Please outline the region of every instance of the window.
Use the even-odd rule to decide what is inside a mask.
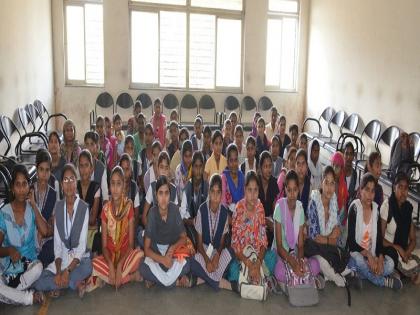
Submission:
[[[104,63],[103,40],[103,11],[101,2],[89,1],[91,2],[71,2],[65,4],[66,50],[66,80],[67,84],[84,85],[104,85]]]
[[[267,26],[266,64],[266,88],[276,90],[297,91],[297,71],[298,41],[299,17],[299,0],[269,0],[269,8]]]
[[[229,89],[241,89],[242,73],[242,0],[191,0],[187,2],[183,0],[136,0],[131,3],[131,79],[133,87],[196,89],[208,90]]]

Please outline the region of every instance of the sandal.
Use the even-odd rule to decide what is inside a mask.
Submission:
[[[180,277],[177,282],[177,286],[179,287],[186,288],[190,288],[192,285],[193,279],[192,281],[192,276],[188,276],[184,275],[185,276]]]
[[[49,292],[49,297],[55,299],[59,297],[60,295],[60,291],[58,290],[54,290]]]
[[[155,286],[155,283],[151,281],[147,280],[145,280],[144,283],[146,288],[149,289]]]
[[[269,291],[277,295],[283,294],[277,280],[274,276],[270,276],[266,278],[267,284]]]
[[[39,291],[35,291],[33,294],[33,304],[44,304],[45,300],[45,296],[43,292]]]
[[[87,286],[85,281],[81,281],[77,286],[78,294],[80,299],[82,299],[84,296],[85,295]]]
[[[325,278],[320,274],[316,276],[315,279],[316,288],[319,290],[323,290],[325,287]]]

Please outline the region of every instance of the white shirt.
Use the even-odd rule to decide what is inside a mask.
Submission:
[[[384,238],[391,243],[395,242],[394,241],[397,226],[394,218],[392,217],[391,221],[387,224],[385,232]],[[389,202],[387,197],[383,202],[380,211],[380,216],[382,220],[386,221],[388,220],[389,206]]]
[[[185,190],[184,190],[182,194],[180,210],[180,214],[182,219],[189,219],[190,217],[190,215],[188,211],[187,210],[187,198]]]
[[[237,145],[238,149],[238,162],[240,166],[245,160],[247,155],[246,145],[244,144],[242,144],[242,145],[240,153],[239,150],[241,148],[239,148],[238,144],[234,143]]]
[[[56,218],[54,224],[54,252],[55,258],[62,258],[61,269],[63,270],[69,266],[73,260],[75,258],[81,261],[82,258],[89,257],[90,253],[86,252],[87,238],[89,218],[89,211],[86,212],[79,240],[79,245],[70,252],[62,241],[60,237],[56,223]],[[72,218],[65,214],[65,220],[67,220],[64,225],[65,227],[65,239],[69,238],[72,226],[77,213],[77,209],[80,199],[78,195],[74,204],[74,209]],[[46,269],[50,271],[55,274],[56,272],[55,260]],[[66,204],[64,202],[64,210],[67,214]]]
[[[195,137],[197,144],[198,151],[201,151],[203,146],[203,136],[202,134],[201,139],[198,139],[198,137]]]

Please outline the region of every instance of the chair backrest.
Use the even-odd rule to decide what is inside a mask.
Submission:
[[[215,118],[216,109],[215,108],[215,103],[213,99],[210,95],[204,95],[200,98],[198,108],[199,106],[199,113],[203,118],[204,125],[209,124],[214,124],[216,123]]]
[[[43,116],[45,112],[49,117],[49,113],[44,104],[40,100],[36,99],[33,103],[34,106],[37,110],[39,114],[39,115]]]
[[[351,115],[347,117],[340,129],[340,134],[343,133],[343,130],[351,131],[349,132],[354,135],[359,125],[359,115],[355,113],[352,113]]]
[[[257,105],[258,110],[261,114],[261,115],[267,122],[270,121],[271,109],[273,106],[271,99],[266,96],[262,96],[259,100],[258,103],[258,107]]]
[[[112,116],[115,112],[114,103],[114,101],[111,95],[107,92],[103,92],[99,94],[96,100],[95,107],[95,119],[98,115],[98,107],[100,108],[110,110],[108,109],[112,108]],[[106,115],[110,115],[109,111]]]
[[[146,120],[150,119],[152,114],[153,109],[152,104],[152,100],[148,93],[142,93],[137,96],[136,101],[138,100],[141,102],[142,106],[142,111],[146,117]]]
[[[19,107],[18,110],[18,115],[19,121],[25,133],[25,134],[29,132],[34,132],[35,130],[35,125],[32,120],[29,113],[23,107]],[[32,126],[32,130],[27,126],[31,125]]]
[[[27,104],[25,107],[25,111],[29,114],[32,125],[33,123],[34,129],[34,130],[38,131],[41,130],[42,127],[44,123],[44,120],[42,116],[37,109],[33,104]],[[36,128],[37,121],[38,117],[40,120],[40,124],[38,128]]]
[[[268,111],[273,107],[273,103],[272,103],[271,99],[266,96],[264,96],[260,98],[258,102],[258,111]]]
[[[257,106],[255,100],[250,96],[245,96],[242,101],[241,104],[241,118],[240,120],[243,125],[247,124],[248,125],[252,125],[254,114],[257,108]]]
[[[321,122],[321,120],[323,120],[328,123],[330,122],[330,121],[336,113],[335,109],[331,107],[328,107],[324,109],[319,118],[319,122]]]
[[[400,129],[396,126],[391,126],[387,128],[386,128],[382,134],[378,139],[377,141],[378,145],[381,141],[382,142],[388,146],[391,147],[393,144],[398,138],[400,134]]]
[[[118,95],[116,102],[115,111],[115,112],[120,114],[120,117],[121,115],[123,121],[127,121],[130,116],[132,115],[134,103],[132,98],[130,94],[124,92]]]
[[[409,138],[410,136],[410,142],[412,142],[414,147],[414,159],[417,163],[418,162],[420,154],[420,133],[416,132],[412,132],[414,133],[410,133]]]
[[[182,124],[189,123],[194,123],[196,116],[198,113],[198,104],[196,99],[193,95],[189,94],[187,94],[182,98],[180,106],[180,121]]]
[[[134,104],[131,95],[125,92],[123,93],[122,93],[117,97],[116,104],[117,108],[119,107],[124,109],[128,109],[133,107]]]
[[[345,112],[343,110],[339,110],[341,111],[336,112],[329,122],[328,124],[328,128],[330,133],[330,137],[333,138],[334,135],[333,130],[332,128],[335,127],[340,129],[341,131],[341,128],[346,118],[347,117]]]
[[[376,143],[380,135],[381,129],[381,123],[377,120],[372,120],[366,125],[361,135],[362,137],[365,136],[366,136]]]
[[[14,135],[16,133],[19,139],[17,139],[18,141],[21,137],[21,135],[19,130],[15,124],[10,118],[5,115],[1,115],[0,118],[0,128],[7,143],[7,148],[4,154],[6,157],[11,147],[13,134]]]
[[[224,110],[225,112],[230,111],[235,111],[239,109],[240,108],[240,104],[238,99],[234,96],[231,95],[226,98],[224,104]]]
[[[178,110],[179,112],[179,103],[178,99],[175,95],[170,93],[165,96],[163,100],[163,111],[167,110],[166,111],[170,114],[170,112],[174,109]]]

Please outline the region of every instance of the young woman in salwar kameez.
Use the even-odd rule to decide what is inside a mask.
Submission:
[[[191,263],[191,271],[194,276],[198,277],[197,284],[206,283],[216,290],[220,288],[231,289],[231,285],[223,276],[232,258],[231,254],[225,246],[225,237],[229,230],[228,217],[228,210],[225,206],[221,204],[222,182],[221,176],[216,174],[211,177],[210,182],[209,196],[208,200],[201,205],[197,214],[195,222],[195,228],[197,232],[197,247],[198,251]]]
[[[143,253],[140,249],[134,247],[134,213],[133,204],[131,200],[124,195],[124,175],[121,166],[116,166],[111,173],[110,181],[111,199],[104,207],[101,214],[102,228],[102,251],[103,255],[94,258],[92,262],[93,266],[92,278],[90,280],[90,290],[95,287],[100,286],[105,282],[117,288],[131,281],[140,281],[141,277],[138,270]]]

